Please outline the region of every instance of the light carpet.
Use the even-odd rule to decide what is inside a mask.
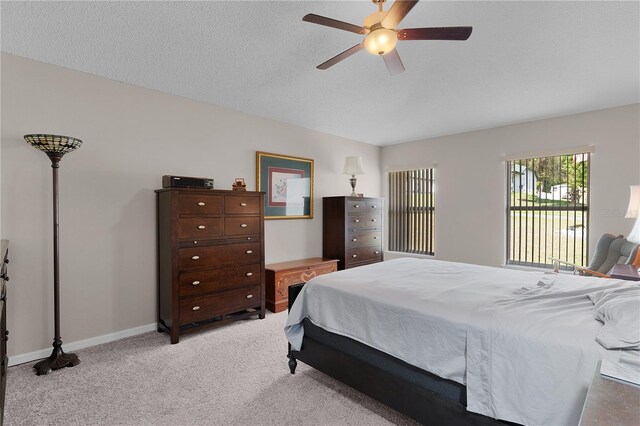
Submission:
[[[264,320],[250,319],[216,329],[181,337],[179,345],[171,345],[167,334],[153,332],[77,351],[81,362],[78,366],[55,371],[45,376],[36,376],[32,368],[34,362],[9,368],[5,412],[5,425],[284,425],[384,425],[391,424],[416,425],[412,420],[302,363],[298,363],[295,376],[289,373],[286,355],[287,342],[283,330],[287,312],[268,314]]]

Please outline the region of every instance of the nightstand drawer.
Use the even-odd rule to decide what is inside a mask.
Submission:
[[[261,281],[261,263],[230,268],[207,270],[181,273],[179,279],[180,285],[179,287],[180,297],[190,296],[209,293],[231,290],[249,286],[260,285]]]
[[[224,209],[226,214],[260,214],[260,198],[253,196],[232,196],[228,195],[230,196],[225,196],[224,203]]]
[[[181,193],[178,197],[178,212],[180,216],[185,215],[221,215],[222,211],[222,197],[217,195],[199,194],[189,194]]]
[[[250,308],[259,308],[261,304],[261,300],[260,285],[251,287],[218,293],[206,296],[199,296],[180,299],[180,322],[184,324],[213,318],[225,314],[239,311]]]
[[[181,218],[178,222],[178,233],[180,239],[185,239],[187,238],[192,239],[216,237],[222,236],[223,224],[222,226],[223,218],[212,218],[204,217],[202,218]]]
[[[245,244],[240,244],[224,245],[188,248],[182,248],[178,250],[179,254],[179,265],[180,271],[189,271],[209,268],[211,264],[222,264],[227,266],[230,264],[246,264],[259,263],[261,260],[261,250],[260,243],[247,243]]]
[[[378,246],[381,244],[382,232],[380,231],[367,231],[365,232],[361,232],[351,233],[347,235],[347,248],[351,248],[371,246]]]
[[[261,217],[256,216],[254,217],[226,217],[224,223],[224,232],[225,236],[249,235],[256,234],[260,234]]]

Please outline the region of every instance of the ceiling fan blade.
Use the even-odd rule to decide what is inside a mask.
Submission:
[[[382,56],[385,63],[390,74],[390,75],[394,75],[399,74],[405,71],[404,65],[403,64],[396,49],[393,49],[392,51]]]
[[[314,14],[308,14],[303,17],[303,21],[317,24],[339,29],[351,32],[358,34],[366,34],[370,31],[368,29],[363,27],[330,18]]]
[[[332,66],[345,59],[356,53],[364,48],[364,44],[360,43],[348,49],[337,55],[325,62],[317,66],[316,68],[323,70],[327,69]]]
[[[472,27],[466,26],[460,27],[444,27],[422,28],[404,29],[397,32],[398,40],[467,40],[471,34],[472,30]]]
[[[418,1],[419,0],[396,0],[388,11],[385,17],[382,21],[382,26],[391,29],[395,29],[398,25]]]

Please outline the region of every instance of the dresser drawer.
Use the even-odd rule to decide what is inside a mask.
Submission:
[[[368,200],[366,203],[366,210],[370,212],[381,212],[383,208],[383,200],[377,199],[379,200]]]
[[[205,269],[209,268],[213,265],[223,265],[227,266],[231,264],[246,264],[259,263],[261,260],[261,248],[260,243],[245,243],[241,244],[222,245],[190,248],[182,248],[178,250],[179,254],[179,265],[180,271],[188,271]]]
[[[222,236],[223,226],[223,218],[215,218],[203,217],[201,218],[181,218],[178,222],[178,231],[180,239],[190,238],[198,238],[217,237]]]
[[[349,214],[347,218],[347,224],[346,224],[348,232],[353,232],[362,229],[381,229],[382,223],[382,218],[381,214],[373,213],[366,213],[364,214]]]
[[[178,211],[179,215],[220,215],[222,212],[222,196],[217,195],[199,194],[188,194],[182,193],[178,195]]]
[[[381,242],[382,232],[380,231],[365,231],[363,232],[359,232],[351,233],[347,235],[346,247],[351,248],[371,246],[380,246]]]
[[[250,286],[260,285],[261,281],[261,263],[221,269],[215,269],[180,273],[179,286],[180,297],[190,296],[229,290]]]
[[[253,196],[225,196],[224,205],[224,210],[226,214],[260,214],[260,198]]]
[[[226,217],[224,223],[224,232],[225,236],[249,235],[254,234],[260,234],[261,222],[261,218],[257,216],[255,217]]]
[[[362,200],[348,200],[347,203],[347,212],[353,213],[357,213],[361,212],[363,213],[367,211],[366,206],[366,201]]]
[[[380,245],[376,247],[367,247],[357,248],[351,249],[347,251],[347,256],[346,260],[347,264],[350,264],[363,262],[380,261],[382,260],[382,250]]]
[[[259,308],[261,304],[261,287],[259,285],[250,287],[203,296],[199,296],[184,298],[180,298],[180,321],[182,324],[211,319],[218,316],[239,311],[250,308]]]

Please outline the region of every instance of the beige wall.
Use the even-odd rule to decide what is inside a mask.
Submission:
[[[505,195],[505,172],[502,155],[594,145],[596,150],[592,157],[591,182],[591,220],[590,247],[592,251],[598,238],[605,232],[627,234],[632,230],[633,220],[624,218],[629,197],[629,185],[640,183],[640,113],[639,104],[483,130],[391,146],[383,147],[381,159],[382,170],[396,166],[436,164],[436,227],[435,242],[436,258],[495,266],[504,265],[506,240]],[[383,175],[383,196],[387,191],[386,179]]]
[[[60,133],[83,139],[84,146],[63,158],[60,169],[62,318],[63,341],[71,342],[152,323],[156,320],[156,280],[155,189],[160,187],[162,174],[170,174],[214,177],[217,188],[230,189],[234,177],[245,177],[250,190],[255,189],[255,152],[259,150],[315,159],[315,214],[313,220],[279,220],[266,222],[266,262],[273,262],[322,255],[322,196],[349,194],[348,177],[341,175],[344,156],[362,155],[367,173],[359,178],[358,191],[370,196],[380,196],[379,147],[361,143],[189,100],[2,53],[1,84],[1,159],[2,237],[11,240],[11,268],[9,326],[11,330],[10,356],[50,347],[52,336],[52,266],[51,167],[46,155],[28,146],[21,136],[28,133]]]

